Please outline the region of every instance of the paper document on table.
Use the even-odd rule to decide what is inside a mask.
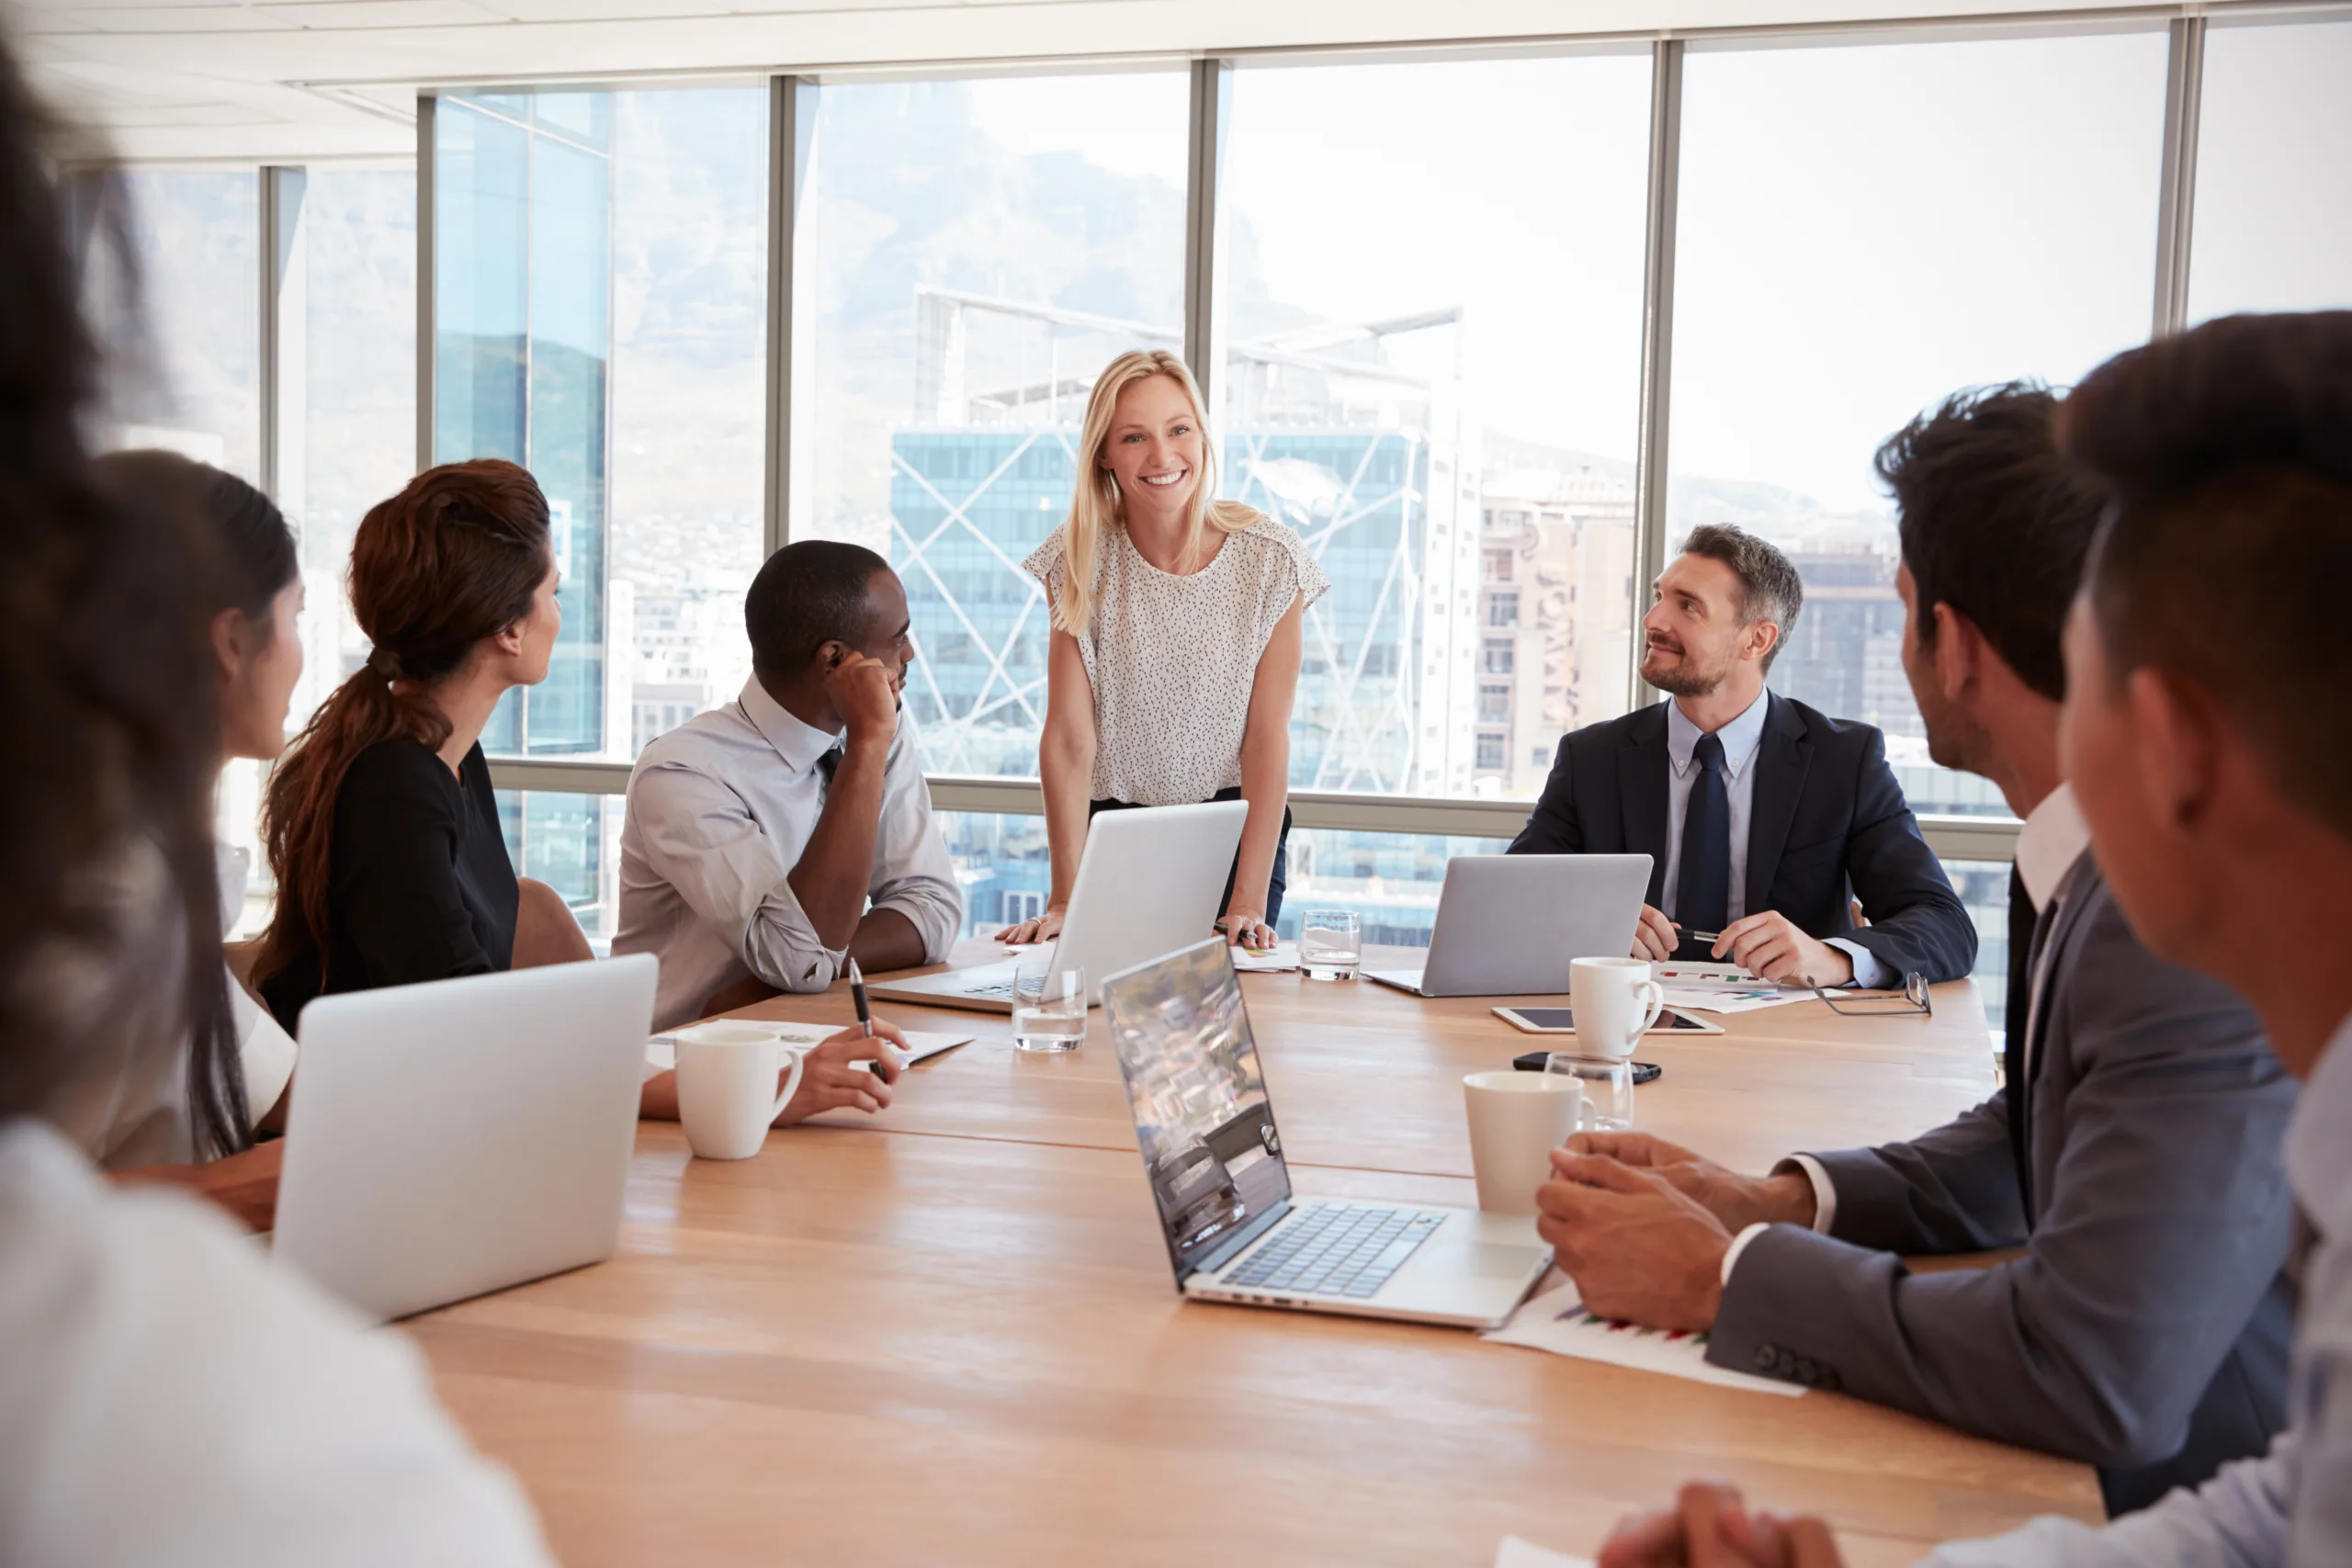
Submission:
[[[1706,1334],[1650,1329],[1600,1317],[1585,1310],[1574,1282],[1565,1282],[1523,1303],[1502,1326],[1483,1336],[1489,1342],[1519,1346],[1705,1382],[1785,1396],[1799,1396],[1807,1391],[1802,1386],[1713,1366],[1705,1360]]]
[[[910,1065],[971,1042],[974,1037],[967,1034],[908,1032],[904,1033],[905,1048],[899,1053],[902,1064]],[[802,1054],[841,1030],[841,1025],[786,1022],[774,1024],[786,1043]],[[659,1073],[675,1069],[675,1038],[671,1034],[651,1036],[647,1045],[645,1075],[648,1079]],[[765,1023],[771,1021],[744,1021]]]
[[[1506,1536],[1499,1543],[1492,1568],[1595,1568],[1591,1559],[1566,1555],[1534,1544],[1514,1536]]]
[[[1282,942],[1271,950],[1254,953],[1238,945],[1230,946],[1229,951],[1235,970],[1238,973],[1274,973],[1296,971],[1301,967],[1297,942]]]
[[[1711,987],[1687,987],[1669,985],[1662,987],[1666,1008],[1727,1015],[1815,999],[1812,990],[1793,987],[1762,987],[1747,990]]]

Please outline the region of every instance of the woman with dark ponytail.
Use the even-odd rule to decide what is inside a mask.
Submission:
[[[518,882],[506,852],[480,735],[506,691],[545,680],[560,620],[546,501],[531,474],[509,461],[481,459],[429,468],[365,515],[355,538],[347,587],[357,623],[375,646],[368,661],[329,697],[279,760],[266,793],[263,836],[277,887],[277,905],[254,961],[254,978],[277,1019],[290,1032],[313,997],[591,957],[581,930],[552,889]]]

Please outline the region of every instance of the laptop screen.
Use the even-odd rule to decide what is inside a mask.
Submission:
[[[1102,998],[1127,1091],[1147,1173],[1179,1282],[1245,1225],[1288,1200],[1291,1190],[1254,1042],[1226,942],[1216,937],[1105,980]]]

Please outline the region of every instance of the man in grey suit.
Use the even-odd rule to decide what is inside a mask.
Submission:
[[[1667,1327],[1708,1330],[1710,1361],[1874,1399],[1986,1435],[2097,1463],[2110,1514],[2132,1510],[2264,1449],[2281,1425],[2293,1294],[2283,1274],[2292,1215],[2278,1150],[2295,1092],[2244,1001],[2216,982],[2157,959],[2137,942],[2109,895],[2056,760],[2064,623],[2103,502],[2059,456],[2051,393],[2013,386],[1954,399],[1894,436],[1878,456],[1901,513],[1905,666],[1938,761],[1991,777],[2023,818],[2015,882],[2008,1085],[1959,1120],[1904,1145],[1792,1157],[1765,1179],[1746,1178],[1645,1134],[1581,1136],[1553,1156],[1557,1177],[1541,1190],[1542,1230],[1594,1311]],[[1985,1268],[1914,1276],[1898,1258],[2018,1246],[2023,1255]]]

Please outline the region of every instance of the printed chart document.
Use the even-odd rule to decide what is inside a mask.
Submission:
[[[1563,1554],[1534,1544],[1514,1536],[1506,1536],[1499,1543],[1492,1568],[1595,1568],[1591,1559]]]
[[[1787,1397],[1802,1396],[1806,1391],[1803,1386],[1713,1366],[1705,1360],[1706,1334],[1651,1329],[1598,1316],[1586,1310],[1575,1283],[1564,1280],[1559,1285],[1523,1303],[1504,1325],[1483,1336],[1489,1342],[1523,1347],[1705,1382]]]
[[[1661,985],[1668,1008],[1729,1014],[1815,999],[1810,987],[1781,987],[1734,964],[1663,961],[1652,964],[1652,977]]]
[[[902,1064],[910,1065],[971,1042],[973,1035],[954,1033],[905,1032],[906,1048],[899,1053]],[[844,1026],[781,1021],[774,1024],[786,1043],[803,1055]],[[675,1041],[673,1035],[662,1034],[648,1040],[645,1071],[647,1078],[675,1068]],[[744,1021],[766,1023],[770,1021]]]
[[[1252,953],[1238,945],[1229,946],[1229,953],[1237,974],[1295,972],[1301,967],[1297,942],[1281,941],[1274,948],[1260,953]]]

